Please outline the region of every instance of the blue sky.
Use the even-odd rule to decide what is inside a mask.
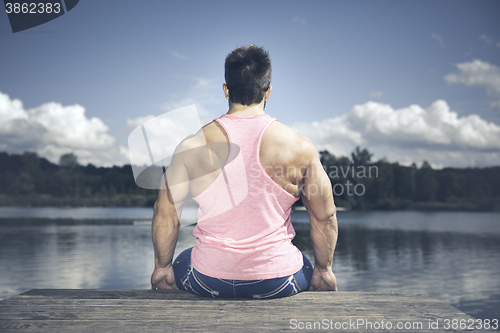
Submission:
[[[81,162],[107,165],[127,163],[127,138],[134,127],[149,116],[157,116],[173,109],[195,103],[202,120],[208,121],[227,111],[227,103],[222,93],[224,58],[234,47],[252,43],[269,49],[273,63],[273,90],[266,110],[279,120],[311,138],[319,149],[327,149],[336,155],[346,155],[357,145],[368,148],[378,158],[405,163],[428,161],[437,167],[454,166],[458,167],[500,165],[500,1],[273,1],[240,2],[220,1],[117,1],[82,0],[72,11],[48,23],[16,34],[12,34],[5,11],[0,14],[0,150],[15,153],[30,150],[57,162],[61,154],[71,151],[77,154]]]

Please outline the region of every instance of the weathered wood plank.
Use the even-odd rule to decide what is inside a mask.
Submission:
[[[134,332],[146,330],[153,332],[188,332],[192,331],[215,332],[261,332],[314,331],[362,332],[373,331],[364,326],[360,326],[361,321],[375,325],[386,323],[385,329],[376,329],[377,332],[398,331],[394,329],[387,329],[387,322],[395,326],[398,322],[413,323],[421,323],[421,328],[417,332],[438,331],[429,327],[430,323],[440,321],[440,326],[444,325],[444,320],[472,320],[472,318],[447,304],[426,294],[343,292],[306,292],[287,298],[271,300],[236,300],[232,299],[216,300],[201,298],[181,291],[123,290],[32,290],[0,302],[0,332],[22,331],[31,332]],[[346,328],[346,322],[352,325]],[[335,328],[335,324],[344,326]],[[354,330],[352,322],[357,325]]]

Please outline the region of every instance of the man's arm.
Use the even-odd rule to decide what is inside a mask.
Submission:
[[[164,180],[160,189],[158,198],[154,205],[154,212],[152,226],[152,235],[155,257],[155,269],[151,278],[152,289],[177,289],[172,264],[173,257],[179,233],[180,224],[179,219],[181,210],[189,191],[189,182],[187,176],[187,171],[183,163],[179,159],[174,156],[172,162],[164,176]]]
[[[173,274],[172,260],[179,233],[179,220],[174,205],[168,200],[168,189],[160,189],[159,195],[154,207],[154,211],[152,227],[152,235],[155,257],[155,269],[152,275],[151,280],[152,289],[177,289],[175,282],[175,278]]]
[[[305,175],[301,192],[302,200],[308,212],[311,225],[310,234],[312,242],[315,259],[315,265],[311,283],[310,290],[324,291],[329,290],[337,290],[336,279],[332,271],[333,258],[337,240],[338,232],[338,228],[336,216],[336,208],[334,204],[331,182],[322,166],[316,149],[314,147],[308,151],[311,157]]]

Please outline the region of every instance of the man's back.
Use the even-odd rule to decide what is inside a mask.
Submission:
[[[260,162],[263,168],[273,181],[286,191],[295,197],[299,197],[301,189],[304,183],[304,177],[310,162],[316,151],[310,140],[296,133],[287,126],[274,120],[265,131],[260,145],[259,154]],[[183,164],[188,171],[190,185],[189,190],[193,198],[203,192],[214,180],[228,161],[229,149],[228,150],[229,139],[223,127],[218,122],[214,121],[203,127],[197,135],[184,141],[179,151],[187,153],[182,155]]]
[[[296,273],[304,265],[302,253],[290,242],[295,235],[290,216],[292,205],[298,200],[298,192],[290,193],[285,188],[291,191],[299,185],[291,183],[297,178],[297,171],[307,169],[296,163],[292,166],[289,162],[294,162],[292,148],[285,139],[282,132],[269,127],[277,121],[265,113],[261,112],[252,116],[241,116],[230,114],[223,115],[204,129],[207,150],[206,154],[193,154],[194,160],[186,165],[187,173],[194,178],[199,172],[200,164],[206,171],[215,170],[190,182],[190,188],[194,200],[199,204],[198,221],[193,234],[197,239],[197,246],[193,248],[191,258],[193,267],[203,274],[217,278],[241,280],[267,279],[278,278]],[[283,162],[261,165],[259,154],[270,160],[269,154],[274,156],[273,160]],[[281,187],[270,176],[277,178],[285,187]],[[287,170],[294,175],[288,178]],[[218,165],[219,161],[225,161],[224,165]],[[262,147],[265,143],[267,147],[266,152]]]

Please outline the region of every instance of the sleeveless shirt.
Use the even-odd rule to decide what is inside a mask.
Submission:
[[[241,117],[226,114],[215,120],[223,127],[231,144],[228,159],[217,178],[201,193],[193,198],[199,204],[197,225],[193,232],[197,242],[191,253],[192,266],[201,273],[216,278],[242,280],[270,279],[295,274],[303,265],[302,254],[291,242],[295,234],[290,217],[292,205],[298,199],[279,186],[266,172],[259,159],[260,146],[264,132],[275,119],[266,114],[249,117]]]

